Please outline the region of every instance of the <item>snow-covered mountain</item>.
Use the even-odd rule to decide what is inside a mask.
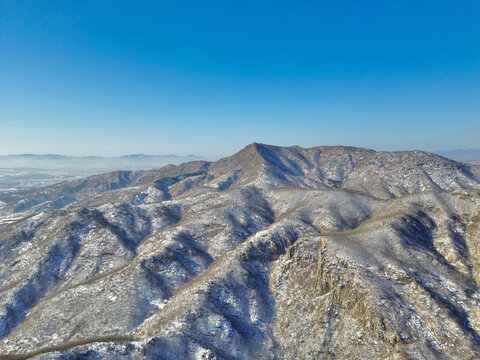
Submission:
[[[145,171],[118,171],[65,182],[5,198],[0,211],[0,358],[5,359],[142,359],[332,359],[387,358],[391,359],[476,358],[480,357],[480,309],[480,168],[424,152],[384,152],[348,147],[287,148],[254,143],[229,157],[213,162],[197,161]]]

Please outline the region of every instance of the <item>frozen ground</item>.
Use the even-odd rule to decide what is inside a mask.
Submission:
[[[296,359],[475,359],[480,357],[480,260],[480,168],[421,152],[388,153],[348,147],[286,148],[253,143],[240,152],[215,162],[198,161],[146,171],[120,171],[74,180],[31,191],[3,201],[0,230],[0,359]]]

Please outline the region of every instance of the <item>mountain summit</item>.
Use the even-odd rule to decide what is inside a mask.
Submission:
[[[254,143],[231,156],[214,162],[196,161],[150,170],[112,172],[18,193],[5,200],[0,209],[0,359],[290,359],[294,358],[313,359],[471,359],[480,357],[480,185],[480,167],[457,162],[425,152],[383,152],[343,146],[283,147]]]

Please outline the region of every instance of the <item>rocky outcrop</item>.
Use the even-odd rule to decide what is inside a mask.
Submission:
[[[105,359],[253,359],[364,359],[472,359],[480,357],[480,301],[478,285],[480,266],[480,185],[478,168],[423,152],[385,153],[346,147],[286,148],[253,143],[235,155],[213,163],[196,162],[149,171],[108,174],[62,184],[29,193],[7,205],[0,227],[0,359],[62,359],[66,358]],[[38,203],[13,214],[16,205],[30,201]],[[56,207],[46,205],[68,196],[74,200]]]

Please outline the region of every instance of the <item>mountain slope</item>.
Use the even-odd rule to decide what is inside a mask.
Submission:
[[[385,153],[346,147],[286,148],[254,143],[232,156],[212,163],[195,162],[148,171],[111,173],[65,183],[26,193],[23,198],[7,204],[0,232],[0,349],[1,359],[119,358],[178,359],[326,358],[463,359],[480,357],[480,295],[477,284],[480,279],[480,169],[423,152]],[[73,199],[66,205],[58,201],[67,195]],[[30,201],[36,204],[17,209]]]
[[[420,152],[375,152],[371,150],[347,147],[319,147],[306,149],[298,147],[285,148],[268,145],[253,143],[232,156],[212,163],[196,161],[176,166],[170,165],[157,170],[132,171],[119,171],[61,183],[41,189],[29,191],[20,194],[20,199],[8,199],[3,214],[22,212],[30,209],[35,213],[45,210],[56,210],[76,201],[109,191],[128,187],[132,190],[138,190],[137,202],[142,197],[147,197],[150,192],[160,192],[167,198],[191,194],[208,188],[212,190],[223,190],[251,185],[261,188],[271,188],[292,186],[306,188],[342,188],[382,198],[390,198],[419,192],[438,191],[447,191],[476,187],[480,182],[480,171],[478,166],[459,163],[432,154]]]

